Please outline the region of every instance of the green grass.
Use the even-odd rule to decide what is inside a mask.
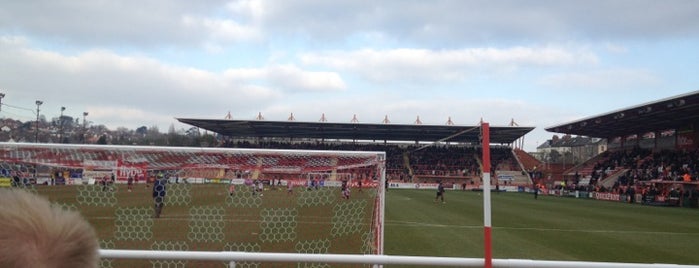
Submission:
[[[53,202],[79,211],[96,229],[102,248],[109,249],[231,251],[329,253],[362,254],[371,252],[370,236],[365,235],[371,230],[373,199],[372,191],[354,192],[350,200],[342,199],[339,188],[326,187],[319,190],[306,190],[300,187],[295,188],[293,194],[288,194],[285,187],[277,190],[267,189],[262,197],[254,195],[248,187],[238,186],[233,197],[229,196],[227,184],[194,185],[190,184],[169,184],[164,208],[160,218],[153,219],[153,200],[151,196],[152,189],[140,184],[131,192],[127,191],[126,185],[118,185],[116,190],[103,191],[101,186],[95,185],[47,187],[36,186],[37,193],[48,197]],[[151,261],[135,260],[111,260],[107,266],[118,267],[152,267]],[[224,267],[222,262],[203,262],[187,261],[187,267]],[[166,262],[154,266],[181,267],[185,262]],[[272,263],[271,266],[282,267],[295,266],[295,264]]]
[[[493,257],[522,259],[654,263],[699,264],[699,209],[655,207],[613,202],[542,196],[535,200],[531,194],[515,193],[501,193],[492,195]],[[385,254],[483,258],[483,222],[482,195],[477,192],[447,191],[445,204],[434,202],[435,192],[430,190],[391,190],[387,193],[385,221]],[[226,195],[226,185],[203,185],[192,188],[190,206],[174,205],[165,207],[163,218],[152,221],[153,240],[116,239],[114,219],[116,210],[122,208],[144,207],[148,215],[151,211],[150,190],[139,184],[133,192],[127,192],[124,185],[120,189],[116,194],[118,202],[114,207],[77,205],[81,211],[96,228],[101,238],[112,241],[112,248],[150,249],[154,240],[167,241],[188,241],[191,226],[187,220],[190,207],[197,206],[221,205]],[[356,253],[361,244],[362,234],[334,237],[327,223],[331,216],[320,216],[324,210],[332,210],[335,205],[345,201],[338,197],[329,204],[312,208],[299,208],[296,240],[261,244],[260,251],[293,252],[296,241],[329,238],[332,244],[328,251],[334,253]],[[236,242],[254,242],[261,233],[259,209],[241,208],[223,205],[222,225],[225,230],[224,242],[189,242],[187,250],[220,250],[222,243]],[[298,188],[293,197],[286,196],[286,191],[266,191],[261,208],[284,207],[296,207],[300,192]],[[61,204],[77,204],[75,187],[39,187],[38,192]],[[152,267],[151,262],[115,260],[110,264],[114,267]],[[367,191],[360,193],[354,191],[352,200],[372,200]],[[189,262],[188,267],[223,267],[220,263],[213,265]],[[262,266],[285,267],[293,264],[270,264]],[[368,208],[361,213],[366,219],[371,216]]]
[[[517,193],[492,194],[492,219],[493,257],[522,259],[654,263],[699,264],[699,254],[695,253],[699,245],[699,209],[655,207],[613,202],[542,196],[535,200],[531,194]],[[385,253],[391,255],[419,255],[482,258],[484,254],[483,243],[483,206],[481,193],[475,192],[450,191],[446,193],[446,204],[434,203],[435,191],[417,190],[392,190],[387,193],[385,241]]]

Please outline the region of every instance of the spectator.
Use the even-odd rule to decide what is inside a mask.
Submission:
[[[99,267],[99,243],[95,232],[91,225],[77,212],[63,210],[59,207],[53,206],[44,198],[25,191],[17,190],[0,189],[0,221],[0,267],[89,267]]]

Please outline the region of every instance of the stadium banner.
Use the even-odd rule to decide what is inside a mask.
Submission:
[[[621,194],[607,193],[594,192],[592,196],[593,199],[611,201],[620,201],[621,199]]]
[[[497,181],[500,185],[505,185],[512,184],[518,182],[530,181],[525,172],[523,175],[522,171],[515,171],[505,170],[503,171],[496,171],[496,175]]]
[[[245,185],[249,186],[253,184],[253,181],[248,179],[205,179],[205,183],[219,183],[224,184]],[[290,179],[288,180],[282,180],[274,186],[281,186],[286,187],[290,182],[293,187],[309,187],[308,180],[304,179]],[[331,181],[329,180],[318,186],[319,187],[340,187],[343,183],[340,181]],[[377,182],[372,181],[370,182],[362,182],[362,188],[374,188],[378,186]],[[358,188],[359,186],[358,182],[354,181],[347,184],[352,188]],[[267,180],[259,180],[265,185],[270,185],[271,181]]]
[[[11,187],[12,185],[12,178],[6,177],[0,177],[0,188],[4,188]]]
[[[228,182],[226,183],[237,185],[241,185],[245,183],[245,179],[231,179],[226,181]]]
[[[200,169],[185,169],[180,175],[180,177],[193,178],[225,178],[226,173],[224,168],[202,168]]]
[[[139,178],[141,177],[145,178],[147,175],[147,163],[140,163],[132,164],[124,163],[122,160],[117,161],[117,166],[114,171],[116,178],[116,183],[120,182],[125,183],[127,182],[129,177],[135,178]]]
[[[496,176],[498,182],[503,182],[508,183],[514,181],[514,175],[512,174],[510,174],[504,171],[499,171]]]
[[[230,179],[211,178],[191,177],[181,177],[177,176],[179,177],[171,177],[168,179],[168,183],[175,184],[181,184],[179,183],[186,184],[228,184],[230,183]]]
[[[515,186],[509,185],[507,186],[498,186],[500,192],[518,192],[520,187],[519,186]],[[496,189],[493,187],[491,187],[491,191],[495,191]]]
[[[653,195],[649,194],[644,196],[642,195],[637,194],[636,197],[637,203],[640,199],[640,203],[647,205],[656,206],[678,206],[680,205],[680,201],[678,197],[667,197],[660,194],[656,195]]]
[[[578,196],[578,191],[573,191],[561,189],[554,189],[553,191],[552,189],[552,194],[556,196],[564,197],[568,197],[577,198]]]
[[[436,190],[438,187],[438,183],[419,183],[397,182],[389,182],[388,186],[391,189],[415,189]],[[460,184],[454,183],[450,185],[445,182],[445,189],[450,190],[461,190],[478,191],[482,191],[482,185],[467,184],[463,188],[464,184]],[[513,192],[517,192],[520,188],[517,186],[501,186],[499,191]],[[372,181],[368,183],[364,181],[363,188],[369,186],[374,187],[377,183]],[[351,187],[357,187],[355,182]]]
[[[379,183],[377,181],[373,180],[362,180],[362,188],[373,188],[378,187]],[[357,180],[353,180],[348,183],[348,185],[352,188],[359,188],[359,184]],[[342,183],[341,181],[337,181],[333,182],[332,181],[330,182],[326,182],[326,186],[329,183],[335,183],[336,187],[340,187]]]
[[[592,193],[591,192],[583,191],[576,191],[576,198],[588,199],[590,198]]]
[[[35,184],[40,185],[50,185],[54,184],[58,185],[63,184],[67,184],[67,180],[62,182],[61,183],[60,178],[54,178],[52,184],[52,178],[46,177],[37,177],[35,181]]]
[[[210,184],[229,184],[230,182],[231,181],[227,179],[213,178],[206,178],[205,181],[205,183]]]
[[[286,184],[284,184],[285,186],[289,184],[287,183],[291,183],[293,187],[297,187],[300,186],[305,187],[308,185],[307,180],[303,179],[296,179],[294,180],[286,180]]]
[[[181,178],[183,183],[187,184],[191,183],[192,184],[202,184],[206,183],[207,179],[205,178],[196,178],[188,177],[185,177]]]
[[[105,177],[110,178],[110,177],[112,173],[111,171],[97,170],[86,170],[84,171],[83,172],[83,181],[87,180],[88,184],[95,184],[95,182],[99,182],[101,180]]]
[[[438,185],[437,183],[414,183],[394,182],[389,182],[389,188],[394,189],[437,189]]]

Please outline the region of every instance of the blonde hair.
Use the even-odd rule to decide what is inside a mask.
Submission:
[[[99,245],[96,233],[90,224],[77,212],[64,210],[57,206],[53,206],[46,198],[21,190],[0,189],[0,267],[36,267],[40,268],[79,267],[99,267]]]

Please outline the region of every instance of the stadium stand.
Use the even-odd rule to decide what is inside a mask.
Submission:
[[[652,181],[656,180],[673,181],[682,181],[685,174],[689,175],[689,181],[696,181],[698,175],[697,170],[699,167],[699,153],[697,149],[680,151],[676,150],[664,150],[656,152],[646,149],[634,148],[630,150],[623,150],[612,152],[605,152],[591,159],[580,165],[570,169],[565,172],[569,178],[589,179],[589,184],[609,187],[609,184],[618,184],[625,185],[640,181]],[[602,182],[610,181],[606,183]]]
[[[528,171],[537,169],[541,167],[542,166],[542,162],[523,150],[518,148],[514,149],[515,156],[517,159],[522,165],[523,169]]]
[[[572,191],[585,192],[582,196],[588,196],[593,198],[646,204],[695,207],[699,206],[699,173],[699,133],[695,128],[699,120],[699,90],[685,94],[610,112],[547,128],[548,131],[573,135],[582,135],[606,139],[608,151],[590,159],[584,163],[565,171],[559,181],[553,181],[551,185],[561,190],[557,194],[569,196]],[[581,195],[575,192],[576,197]],[[601,195],[595,193],[606,193]]]
[[[338,150],[387,151],[387,175],[390,181],[402,182],[433,183],[440,181],[445,181],[448,187],[457,184],[469,183],[480,184],[480,174],[482,166],[480,162],[480,150],[473,147],[457,145],[445,145],[422,147],[417,145],[342,143],[325,143],[303,142],[292,143],[276,142],[263,142],[259,143],[245,142],[227,143],[228,147],[244,148],[304,149],[315,150]],[[507,180],[506,184],[519,185],[531,185],[531,181],[513,153],[511,148],[504,146],[499,147],[495,146],[491,150],[493,171],[510,172],[518,175]],[[529,156],[528,160],[534,158]]]
[[[474,155],[476,152],[473,148],[457,147],[429,147],[422,150],[409,152],[409,160],[410,166],[414,173],[418,178],[429,177],[458,177],[469,178],[478,176],[480,169]]]

